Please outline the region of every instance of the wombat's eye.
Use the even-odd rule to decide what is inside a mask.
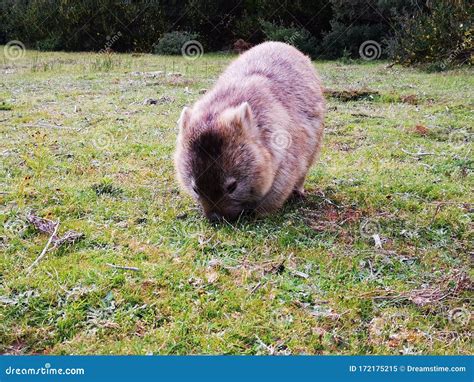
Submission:
[[[235,181],[233,181],[229,184],[227,186],[227,192],[230,194],[235,191],[235,190],[237,186],[237,181],[233,180]]]

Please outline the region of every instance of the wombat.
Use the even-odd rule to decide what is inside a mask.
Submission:
[[[292,194],[302,196],[305,177],[321,147],[325,106],[320,80],[309,58],[292,46],[278,42],[267,42],[256,46],[244,53],[230,64],[211,89],[190,108],[184,107],[178,122],[179,131],[175,156],[175,165],[179,182],[201,205],[207,218],[214,222],[223,219],[234,220],[247,211],[253,211],[258,215],[266,215],[280,208]]]

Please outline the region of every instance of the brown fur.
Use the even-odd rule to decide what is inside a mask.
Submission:
[[[200,202],[207,217],[211,219],[236,219],[243,211],[252,210],[263,216],[281,207],[293,192],[302,194],[305,176],[321,147],[325,106],[319,78],[310,60],[292,46],[277,42],[267,42],[250,49],[229,65],[212,89],[203,96],[192,108],[184,108],[179,121],[180,130],[175,157],[175,164],[179,181],[186,190]]]

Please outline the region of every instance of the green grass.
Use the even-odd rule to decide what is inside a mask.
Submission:
[[[204,220],[191,199],[178,189],[171,160],[176,136],[176,121],[183,106],[198,99],[203,89],[209,88],[232,57],[208,54],[197,60],[147,55],[103,55],[84,53],[42,53],[28,50],[23,58],[12,61],[0,55],[1,188],[0,193],[0,353],[95,354],[470,354],[472,342],[470,260],[473,254],[473,190],[472,117],[474,78],[469,68],[435,74],[400,67],[386,68],[384,62],[343,64],[339,62],[315,62],[328,90],[370,89],[379,95],[352,101],[329,97],[325,141],[319,162],[312,168],[306,184],[307,201],[285,207],[280,213],[265,219],[244,221],[236,225],[211,226]],[[27,270],[47,243],[49,237],[36,231],[24,220],[29,212],[60,222],[60,235],[72,228],[85,234],[82,241],[49,252],[29,275]],[[106,263],[139,268],[139,272],[112,268]],[[382,245],[375,245],[373,233],[377,231]],[[145,104],[148,98],[157,99],[157,104]]]

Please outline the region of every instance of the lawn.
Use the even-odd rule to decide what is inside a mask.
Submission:
[[[281,212],[265,219],[244,220],[236,224],[209,225],[191,199],[176,186],[172,161],[178,116],[183,106],[191,104],[213,83],[232,56],[207,54],[193,62],[180,57],[128,54],[56,53],[28,51],[24,57],[9,61],[0,49],[0,153],[1,157],[0,178],[0,353],[18,354],[469,354],[472,349],[472,271],[470,267],[473,254],[473,71],[468,68],[432,74],[417,69],[387,66],[387,62],[314,62],[327,89],[328,110],[322,155],[307,177],[307,200],[287,205]],[[42,232],[31,221],[33,216],[59,222],[57,236]],[[56,241],[71,229],[83,235],[76,240]],[[52,236],[52,243],[38,261],[34,263]]]

